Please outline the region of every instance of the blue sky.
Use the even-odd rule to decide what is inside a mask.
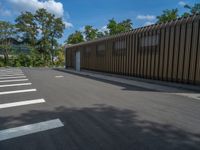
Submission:
[[[62,17],[67,27],[65,31],[64,35],[62,39],[60,39],[60,44],[66,39],[68,35],[76,30],[82,30],[85,25],[91,25],[95,27],[103,30],[108,22],[109,19],[114,18],[118,21],[120,21],[128,18],[132,19],[134,28],[154,23],[157,15],[161,14],[162,10],[167,9],[178,8],[180,14],[186,11],[183,7],[184,4],[192,5],[200,2],[200,0],[0,0],[0,20],[4,20],[14,22],[16,16],[22,11],[30,11],[34,12],[38,8],[46,8],[49,12],[54,13],[57,17]]]

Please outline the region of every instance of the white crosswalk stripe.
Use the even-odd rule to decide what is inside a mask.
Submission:
[[[20,93],[33,92],[38,90],[34,89],[27,89],[25,90],[20,90],[12,91],[8,91],[0,92],[0,95],[13,94]]]
[[[0,104],[0,109],[13,107],[27,105],[34,104],[43,103],[46,101],[43,99],[37,99],[33,100],[29,100],[16,102],[10,103]]]
[[[0,80],[9,79],[13,79],[22,78],[26,78],[26,76],[17,76],[13,77],[0,77]]]
[[[12,84],[0,85],[0,88],[7,87],[13,87],[22,86],[31,85],[33,83],[20,83],[18,84]]]
[[[28,79],[17,79],[13,80],[1,80],[0,83],[9,82],[15,82],[24,81],[28,81]]]
[[[58,119],[49,120],[37,123],[16,127],[8,129],[0,130],[0,141],[2,141],[14,138],[36,133],[53,129],[63,127],[64,125],[61,121],[61,120],[57,118]],[[6,89],[12,87],[18,87],[22,86],[24,87],[32,85],[32,83],[30,82],[22,82],[24,81],[28,81],[28,80],[24,74],[21,69],[16,69],[10,68],[8,69],[0,69],[0,88],[2,89]],[[45,99],[41,98],[25,100],[21,99],[20,101],[16,101],[12,102],[1,103],[1,97],[3,94],[6,98],[7,97],[6,95],[12,94],[16,97],[15,93],[16,94],[31,92],[35,92],[38,90],[34,88],[29,88],[31,89],[13,90],[8,91],[8,90],[0,92],[0,112],[4,109],[12,109],[16,107],[20,107],[30,105],[41,104],[46,102]],[[12,82],[18,82],[20,83],[16,83],[12,84]]]
[[[19,76],[23,76],[25,74],[3,74],[5,75],[0,75],[0,77],[6,77]]]
[[[62,122],[61,123],[60,119],[53,119],[55,120],[51,120],[38,123],[27,125],[19,127],[12,128],[3,130],[0,131],[0,141],[1,141],[13,138],[22,136],[35,133],[44,131],[57,128],[62,127],[64,126]]]

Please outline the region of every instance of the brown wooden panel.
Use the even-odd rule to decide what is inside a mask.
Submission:
[[[140,55],[139,42],[139,37],[140,39],[139,34],[139,30],[137,30],[136,35],[136,52],[137,54],[136,59],[137,57],[136,61],[135,66],[136,64],[136,76],[139,77],[140,75]]]
[[[129,60],[128,52],[129,50],[129,35],[127,32],[125,38],[126,44],[127,46],[126,47],[125,54],[123,62],[124,62],[124,75],[128,75],[128,65],[127,61]]]
[[[139,73],[139,77],[142,77],[143,75],[142,71],[143,67],[144,53],[144,51],[142,51],[140,46],[141,38],[143,37],[144,33],[144,29],[143,27],[140,31],[139,29],[138,38],[138,48],[139,60],[138,65]]]
[[[133,64],[132,63],[132,42],[133,44],[132,39],[132,34],[129,34],[128,41],[129,48],[127,50],[127,58],[128,58],[126,63],[127,67],[127,75],[130,76],[131,74],[131,68]]]
[[[119,64],[118,65],[119,69],[118,73],[121,74],[122,74],[123,70],[123,55],[121,52],[119,56],[118,58],[118,62]],[[121,51],[122,45],[121,41],[124,40],[123,36],[121,36],[117,39],[119,39],[120,45],[120,51]]]
[[[166,28],[165,38],[165,42],[164,40],[165,44],[164,52],[163,67],[163,72],[162,77],[163,75],[162,79],[165,80],[167,80],[167,73],[168,69],[167,71],[168,67],[168,56],[169,46],[169,42],[170,38],[169,40],[170,36],[170,28],[168,25]]]
[[[109,43],[108,43],[110,51],[110,68],[109,69],[111,72],[112,74],[114,71],[113,67],[114,69],[113,64],[113,55],[112,50],[113,52],[112,43],[113,39],[109,40]]]
[[[194,82],[195,78],[195,70],[196,62],[197,56],[196,58],[197,52],[198,43],[197,45],[198,39],[198,34],[199,26],[199,22],[198,20],[194,20],[192,29],[192,33],[191,46],[191,53],[190,57],[189,70],[189,82],[192,83],[196,83]]]
[[[180,41],[180,47],[179,54],[178,69],[178,74],[177,79],[179,80],[176,80],[180,82],[182,81],[183,69],[184,58],[185,48],[186,31],[186,22],[187,21],[183,20],[181,26]]]
[[[196,59],[195,76],[195,84],[200,84],[200,29],[199,29],[198,34],[197,50]],[[200,20],[198,21],[199,23],[199,27],[197,27],[200,28]]]
[[[174,43],[175,29],[175,22],[172,22],[170,32],[169,46],[168,57],[168,66],[166,67],[168,67],[167,71],[168,69],[167,74],[167,80],[170,81],[172,80],[172,71],[173,65],[172,67],[173,63],[174,49]]]
[[[156,28],[156,34],[158,35],[157,39],[158,37],[158,44],[155,50],[156,51],[155,54],[155,62],[154,73],[154,77],[155,79],[159,79],[159,65],[160,59],[159,61],[160,54],[161,40],[161,25],[157,25]]]
[[[165,33],[166,33],[164,25],[164,23],[161,28],[161,32],[160,39],[161,37],[160,41],[159,56],[159,62],[158,60],[159,64],[159,68],[158,72],[159,76],[159,79],[163,79],[163,74],[162,76],[163,72],[163,68],[164,60],[164,56],[165,42]]]
[[[151,73],[151,77],[152,79],[156,79],[157,74],[155,73],[157,73],[156,69],[158,69],[158,54],[159,54],[158,50],[160,42],[159,39],[160,41],[159,37],[160,39],[159,34],[160,34],[158,29],[158,25],[154,27],[154,33],[153,33],[156,37],[155,42],[156,40],[156,44],[153,48],[152,54],[153,52],[152,57],[152,62]]]
[[[135,76],[136,74],[136,59],[137,55],[136,44],[136,36],[134,31],[131,36],[131,54],[130,52],[131,58],[131,62],[130,71],[130,75],[134,76],[133,75]]]
[[[172,73],[172,81],[176,81],[177,80],[178,66],[179,57],[180,45],[180,38],[181,32],[180,34],[181,30],[180,23],[182,21],[178,21],[175,27],[175,31],[173,32],[175,32],[174,39],[174,51],[173,58]]]
[[[152,49],[153,51],[151,44],[152,46],[153,40],[152,42],[153,38],[148,38],[149,45],[146,53],[147,60],[146,69],[145,76],[146,78],[150,78],[151,69],[151,65],[152,53]],[[151,37],[153,36],[153,30],[152,32],[153,28],[152,29],[153,26],[150,27],[152,28],[149,28],[148,33],[149,33],[148,36]]]
[[[187,25],[187,27],[186,36],[187,34],[186,39],[185,43],[186,41],[185,50],[184,58],[183,75],[183,80],[184,82],[188,82],[189,72],[189,66],[190,58],[191,46],[192,30],[192,22],[189,22]]]

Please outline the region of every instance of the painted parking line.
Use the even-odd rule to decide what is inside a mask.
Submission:
[[[23,72],[20,70],[0,70],[0,72]]]
[[[13,94],[20,93],[33,92],[38,90],[34,89],[27,89],[25,90],[20,90],[12,91],[8,91],[0,92],[0,95]]]
[[[21,75],[25,75],[22,73],[12,73],[10,74],[0,74],[0,76],[10,76]]]
[[[31,85],[33,83],[21,83],[19,84],[12,84],[0,85],[0,88],[7,87],[11,87],[22,86]]]
[[[1,75],[0,73],[0,77],[6,77],[19,76],[23,76],[25,74],[5,74]]]
[[[62,127],[65,125],[59,120],[61,119],[54,119],[52,120],[46,121],[38,123],[22,126],[8,129],[2,130],[0,132],[0,141],[6,140],[22,136],[31,134],[40,132],[49,130]]]
[[[10,71],[8,72],[0,72],[0,74],[5,74],[18,73],[24,73],[21,71],[11,71],[13,72]]]
[[[200,93],[174,93],[177,95],[186,97],[198,100],[200,100]]]
[[[57,76],[54,77],[56,78],[63,78],[65,76],[59,75]]]
[[[24,73],[20,71],[21,72],[0,72],[0,74],[7,74],[20,73]]]
[[[18,79],[14,80],[1,80],[0,83],[9,82],[17,82],[24,81],[28,81],[28,79]]]
[[[34,104],[43,103],[46,101],[43,99],[36,99],[34,100],[29,100],[16,102],[10,103],[0,104],[0,109],[8,108],[13,107],[21,106]]]
[[[22,78],[26,78],[26,76],[16,76],[12,77],[0,77],[0,80],[9,79],[13,79]]]

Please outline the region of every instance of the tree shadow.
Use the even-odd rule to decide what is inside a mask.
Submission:
[[[55,150],[64,150],[68,149],[79,150],[180,150],[198,150],[200,145],[200,134],[198,133],[194,134],[183,130],[171,125],[158,123],[140,119],[134,111],[126,109],[120,109],[115,107],[104,105],[94,105],[90,107],[75,108],[71,107],[58,107],[53,110],[46,111],[42,110],[33,110],[16,117],[0,117],[0,130],[6,129],[6,128],[19,126],[57,118],[58,118],[64,123],[64,127],[56,129],[38,133],[0,142],[0,149],[2,150],[15,149],[26,150],[29,144],[30,149]],[[40,140],[44,142],[38,144]]]

